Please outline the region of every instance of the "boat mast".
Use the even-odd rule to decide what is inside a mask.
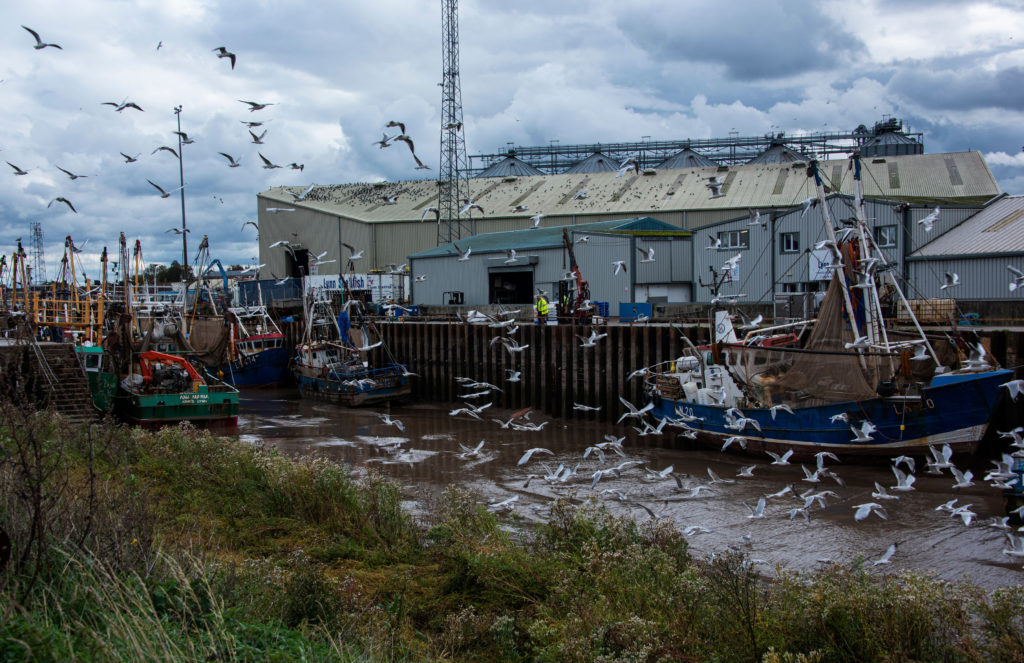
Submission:
[[[853,157],[855,169],[854,174],[856,209],[860,234],[862,253],[865,257],[870,257],[870,247],[874,245],[873,239],[868,236],[866,230],[866,214],[863,203],[863,194],[860,157],[859,153],[855,153]],[[924,332],[905,295],[891,271],[887,271],[888,281],[893,287],[933,360],[937,366],[941,366],[937,354]],[[882,321],[881,305],[877,292],[877,287],[872,287],[874,303],[877,308],[878,320]],[[885,326],[881,324],[881,331],[886,350],[890,348]],[[877,259],[884,267],[889,264],[882,251],[878,250]],[[873,280],[874,269],[870,269],[868,276]]]
[[[843,269],[842,256],[839,251],[830,211],[825,196],[823,184],[819,173],[817,160],[811,160],[808,174],[814,178],[817,196],[822,208],[822,215],[833,253],[833,257],[837,260],[837,269]],[[844,272],[842,292],[847,315],[854,340],[858,339],[860,335],[855,316],[853,307]]]
[[[860,271],[863,275],[866,284],[864,296],[869,300],[865,308],[866,322],[869,339],[876,343],[879,338],[888,352],[890,347],[875,279],[875,263],[878,259],[872,258],[871,243],[868,238],[867,218],[863,200],[863,189],[861,175],[860,153],[853,153],[854,175],[855,211],[857,222],[857,227],[861,259]],[[895,368],[891,355],[889,359],[890,371]]]

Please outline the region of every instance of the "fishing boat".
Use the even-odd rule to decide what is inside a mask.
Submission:
[[[263,305],[229,307],[227,311],[230,330],[230,341],[225,362],[217,371],[224,381],[237,387],[259,387],[272,386],[283,383],[289,376],[288,366],[291,353],[285,345],[285,337]]]
[[[131,424],[155,427],[187,421],[200,425],[234,426],[237,422],[238,408],[238,390],[208,374],[204,375],[184,357],[151,350],[136,354],[132,357],[128,374],[120,380],[114,402],[114,411],[119,418]]]
[[[324,400],[352,407],[404,399],[411,395],[410,374],[405,366],[397,362],[383,343],[374,325],[359,315],[356,300],[348,299],[349,305],[336,316],[328,294],[315,289],[304,301],[305,330],[303,340],[296,348],[292,361],[292,372],[301,397]],[[350,327],[348,322],[348,308],[356,308],[358,323]]]
[[[924,454],[931,445],[949,444],[954,451],[972,452],[984,435],[1000,394],[1000,385],[1012,379],[1012,371],[999,368],[972,332],[963,329],[939,339],[925,334],[872,236],[864,215],[859,159],[854,158],[856,215],[852,226],[837,234],[830,217],[822,182],[814,161],[809,168],[823,212],[834,272],[817,316],[804,336],[789,329],[751,330],[744,339],[737,336],[728,311],[717,310],[713,319],[714,341],[708,348],[691,345],[679,359],[649,369],[644,386],[653,403],[652,415],[682,429],[684,435],[706,445],[750,452],[793,453],[803,458],[825,450],[843,456]],[[879,295],[880,282],[892,288],[907,311],[915,332],[910,334],[887,328]]]

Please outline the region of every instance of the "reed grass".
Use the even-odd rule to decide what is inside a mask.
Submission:
[[[726,550],[711,561],[691,557],[681,534],[666,520],[636,521],[613,515],[597,502],[556,501],[543,525],[509,527],[471,492],[453,486],[431,505],[422,523],[402,511],[399,487],[376,474],[357,476],[344,466],[316,456],[286,457],[271,449],[214,436],[187,426],[148,432],[107,424],[75,429],[55,415],[28,412],[0,405],[0,527],[11,538],[11,555],[0,571],[0,661],[426,661],[691,661],[796,663],[874,661],[1024,661],[1024,586],[988,592],[967,583],[948,583],[920,573],[881,574],[860,563],[807,573],[757,567],[741,553]]]

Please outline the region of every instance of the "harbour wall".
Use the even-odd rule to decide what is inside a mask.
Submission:
[[[536,325],[523,321],[514,337],[519,344],[529,346],[521,352],[509,352],[495,337],[508,337],[502,329],[450,320],[428,321],[401,319],[375,322],[385,344],[369,358],[375,364],[396,360],[418,375],[411,380],[415,399],[459,403],[462,395],[481,390],[463,387],[455,378],[462,377],[499,386],[503,391],[464,401],[476,405],[491,402],[494,409],[517,410],[531,406],[552,416],[606,421],[617,419],[623,410],[619,395],[636,404],[643,403],[642,378],[628,378],[636,370],[678,358],[687,345],[682,333],[694,344],[708,343],[708,328],[702,324],[612,323],[596,326],[567,323],[556,325]],[[1024,364],[1024,331],[977,330],[990,353],[1003,367],[1014,368]],[[608,335],[591,348],[582,348],[582,341],[593,329]],[[283,328],[290,340],[298,341],[302,330],[299,325]],[[574,410],[576,403],[601,409],[597,411]],[[520,372],[519,382],[508,382],[512,370]]]

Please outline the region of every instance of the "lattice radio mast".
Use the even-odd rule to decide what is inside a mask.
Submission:
[[[440,144],[440,162],[438,186],[438,199],[439,219],[437,235],[438,246],[473,234],[473,221],[468,217],[464,220],[458,213],[463,206],[462,200],[470,198],[468,173],[469,169],[465,146],[459,68],[458,0],[442,0],[443,71],[442,96],[442,126]]]
[[[43,242],[41,226],[41,222],[31,222],[31,263],[33,279],[33,283],[40,284],[45,283],[47,280],[43,248]]]

